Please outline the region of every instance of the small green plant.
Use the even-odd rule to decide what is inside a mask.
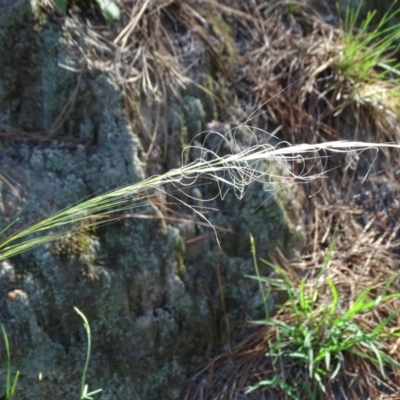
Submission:
[[[3,324],[1,325],[2,331],[3,339],[5,347],[7,359],[7,367],[6,384],[4,396],[3,398],[8,399],[12,398],[14,396],[19,376],[19,371],[17,371],[15,375],[13,381],[11,378],[11,362],[10,347],[7,333],[5,328]]]
[[[341,24],[341,40],[342,50],[340,55],[337,59],[336,66],[338,73],[352,80],[356,85],[363,82],[366,83],[374,82],[378,80],[388,80],[394,74],[397,78],[400,74],[400,63],[393,57],[393,53],[397,50],[400,37],[400,23],[392,23],[393,18],[399,14],[400,8],[393,6],[398,2],[396,0],[379,21],[375,25],[376,10],[368,11],[364,19],[362,19],[358,25],[363,4],[361,0],[357,8],[347,5],[345,12],[345,17]],[[339,5],[337,4],[338,12],[339,12]]]
[[[284,2],[283,1],[282,5],[287,13],[295,16],[299,14],[301,10],[304,5],[303,3],[296,1],[289,0]]]
[[[280,268],[263,260],[262,261],[274,269],[279,278],[261,278],[258,273],[253,278],[263,285],[267,284],[270,289],[264,296],[265,303],[272,290],[282,290],[287,293],[288,301],[283,305],[275,318],[259,321],[255,323],[268,326],[267,340],[269,349],[266,356],[270,358],[274,372],[273,378],[262,380],[248,389],[247,393],[265,387],[282,390],[292,399],[317,398],[317,392],[327,394],[327,385],[337,378],[339,373],[343,371],[346,356],[352,355],[372,364],[385,379],[388,368],[400,368],[400,363],[383,351],[386,338],[400,338],[400,332],[391,332],[387,327],[399,312],[393,312],[373,328],[362,322],[368,319],[377,308],[387,302],[400,297],[399,293],[387,294],[389,287],[400,274],[397,274],[389,281],[378,295],[373,295],[372,287],[368,287],[359,294],[351,305],[341,301],[339,291],[333,280],[324,274],[332,250],[332,246],[326,258],[319,278],[324,277],[325,285],[317,284],[308,284],[304,278],[297,284]],[[282,371],[289,368],[294,371],[290,379],[282,379]],[[321,287],[326,294],[321,295]],[[286,370],[286,376],[291,373]]]
[[[96,4],[100,11],[107,24],[111,24],[120,18],[120,10],[113,0],[94,0],[90,1],[90,0],[81,1],[82,4],[87,6],[89,4]],[[68,0],[51,0],[54,4],[61,12],[66,13],[68,4]],[[79,4],[79,1],[76,2]]]
[[[80,400],[93,400],[93,395],[100,393],[103,389],[99,389],[89,392],[88,386],[86,383],[86,377],[88,369],[91,351],[91,332],[89,323],[85,315],[75,306],[74,309],[82,319],[84,323],[84,327],[87,335],[87,350],[85,363],[83,372],[82,377],[81,387],[81,391]]]

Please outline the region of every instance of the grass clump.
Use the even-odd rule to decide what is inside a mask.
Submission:
[[[362,289],[352,298],[340,292],[340,283],[327,275],[327,268],[332,250],[332,245],[319,275],[313,280],[302,279],[298,282],[284,270],[264,260],[274,271],[274,277],[263,278],[259,276],[254,277],[259,283],[270,287],[263,297],[266,303],[273,290],[284,291],[288,298],[287,302],[280,307],[276,317],[255,322],[267,327],[266,338],[268,349],[265,355],[270,361],[273,374],[249,387],[245,393],[267,388],[283,393],[293,399],[307,399],[331,398],[343,383],[348,372],[356,365],[359,370],[372,371],[384,382],[392,372],[400,367],[400,362],[389,354],[387,340],[400,338],[400,332],[390,329],[391,322],[396,318],[400,310],[395,309],[376,320],[377,313],[400,297],[400,293],[390,293],[389,289],[399,274],[394,274],[378,292],[373,284]],[[347,395],[355,387],[350,384],[345,386]],[[354,398],[358,398],[362,394],[355,389]]]
[[[338,59],[336,66],[339,73],[352,80],[354,84],[392,79],[394,74],[397,79],[400,74],[400,64],[393,56],[399,45],[398,42],[400,38],[400,23],[392,23],[394,18],[399,14],[400,9],[394,7],[398,0],[396,0],[379,21],[375,22],[377,11],[373,10],[368,11],[365,17],[360,21],[360,14],[364,2],[360,1],[357,8],[353,8],[349,5],[346,7],[344,21],[341,22],[340,33],[341,50],[338,55]]]

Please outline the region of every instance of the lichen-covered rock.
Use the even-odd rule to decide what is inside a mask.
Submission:
[[[118,221],[96,228],[85,229],[20,255],[0,265],[0,318],[8,333],[11,343],[12,363],[21,373],[17,388],[17,399],[78,399],[87,346],[81,318],[74,312],[74,306],[82,310],[90,322],[93,344],[88,376],[89,389],[103,388],[100,399],[173,399],[177,397],[188,374],[213,348],[238,329],[246,318],[254,318],[263,310],[257,283],[245,278],[253,272],[248,235],[253,233],[260,256],[272,255],[278,247],[285,251],[298,240],[277,198],[260,183],[250,188],[240,203],[232,192],[222,201],[216,198],[216,186],[189,188],[187,201],[194,206],[207,205],[220,211],[206,210],[206,217],[216,228],[215,232],[198,213],[179,207],[167,219],[162,208],[144,199],[141,208],[129,210]],[[1,226],[6,226],[18,218],[15,227],[22,226],[49,215],[84,198],[120,185],[144,180],[147,164],[137,135],[130,129],[120,89],[101,71],[93,68],[84,70],[78,54],[68,43],[68,35],[59,21],[33,15],[27,2],[0,17],[0,130],[9,136],[1,142]],[[160,127],[167,130],[168,137],[153,143],[153,154],[168,153],[165,162],[159,157],[152,160],[155,171],[181,166],[181,150],[217,116],[218,110],[212,97],[194,88],[187,88],[182,94],[182,102],[172,98],[162,108]],[[139,106],[151,125],[156,125],[146,103]],[[5,362],[1,362],[0,380],[5,378]],[[203,136],[199,142],[205,146],[212,146]]]

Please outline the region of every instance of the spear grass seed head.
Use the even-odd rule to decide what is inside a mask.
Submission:
[[[164,191],[163,185],[169,184],[179,191],[183,187],[196,185],[199,179],[211,181],[218,185],[220,194],[223,199],[227,190],[233,190],[239,199],[243,198],[246,188],[254,182],[293,182],[293,179],[306,182],[319,178],[323,174],[313,175],[305,168],[302,174],[296,176],[291,172],[289,163],[293,161],[300,162],[310,159],[326,157],[329,152],[357,154],[367,149],[392,148],[400,148],[400,145],[389,143],[384,144],[343,141],[327,142],[319,144],[303,144],[292,146],[287,143],[281,143],[276,146],[258,144],[237,152],[237,146],[231,144],[224,136],[220,135],[229,147],[233,148],[231,153],[221,157],[215,151],[201,148],[201,157],[194,162],[185,163],[194,146],[189,146],[183,153],[183,166],[169,171],[162,175],[151,177],[141,182],[125,186],[83,201],[58,212],[40,221],[6,236],[12,226],[8,226],[1,232],[0,245],[0,261],[41,245],[61,238],[68,234],[73,234],[79,232],[83,226],[85,230],[94,228],[106,219],[110,220],[118,213],[124,210],[144,205],[146,198],[154,190]],[[272,162],[281,164],[282,175],[277,175],[274,169],[260,168],[260,163]],[[198,210],[184,203],[208,223],[207,218]],[[184,202],[176,196],[177,201]]]

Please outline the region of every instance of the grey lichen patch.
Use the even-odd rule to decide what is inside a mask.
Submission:
[[[186,272],[186,268],[184,258],[186,251],[185,245],[184,241],[179,232],[177,228],[168,227],[168,234],[167,239],[170,245],[174,250],[173,256],[174,258],[174,272],[178,277],[183,278]]]
[[[255,237],[257,253],[265,255],[268,254],[274,255],[278,248],[284,251],[285,247],[285,243],[287,236],[287,226],[285,219],[284,211],[279,204],[273,198],[273,193],[255,189],[253,190],[257,193],[253,199],[242,209],[240,218],[241,224],[240,229],[243,233],[247,232]],[[240,246],[240,253],[247,252],[250,250],[249,241],[247,243],[243,241]]]
[[[205,126],[205,112],[201,100],[192,96],[184,96],[183,101],[182,109],[183,109],[184,116],[187,129],[187,140],[190,142],[199,134],[204,130]]]
[[[34,171],[42,171],[45,166],[45,157],[43,153],[43,151],[36,149],[32,151],[29,161],[29,164],[30,168]]]
[[[161,387],[163,383],[171,380],[172,379],[179,379],[179,376],[184,376],[184,372],[181,367],[179,360],[171,359],[169,362],[165,363],[154,369],[156,372],[148,376],[145,391],[148,393],[146,397],[156,400],[158,398],[162,398],[163,395],[162,392],[154,393],[154,388]],[[179,395],[179,390],[174,390],[167,394],[169,398],[177,398]]]
[[[168,119],[169,123],[168,130],[169,130],[167,148],[168,155],[167,160],[168,165],[168,169],[178,168],[181,164],[181,157],[182,151],[188,144],[188,132],[186,124],[185,118],[182,107],[175,103],[173,103],[168,109]]]
[[[88,143],[92,143],[95,137],[95,131],[93,122],[90,118],[86,117],[85,117],[80,125],[79,132],[79,138],[84,142]]]
[[[64,151],[60,149],[53,149],[49,148],[44,151],[45,157],[46,157],[45,166],[46,169],[53,172],[60,172],[65,170],[68,166],[72,166],[71,161],[67,158],[72,158],[70,154],[70,156]]]
[[[219,108],[220,104],[216,104],[224,101],[220,96],[222,96],[221,85],[223,83],[215,79],[208,73],[204,73],[202,76],[198,85],[192,84],[188,84],[186,88],[183,93],[183,95],[192,97],[200,100],[202,107],[204,111],[204,118],[206,122],[220,119],[219,118],[220,111]],[[201,131],[197,132],[200,133]]]
[[[60,114],[62,108],[67,102],[72,92],[72,88],[76,81],[76,75],[72,72],[61,69],[58,64],[63,62],[60,58],[63,46],[58,39],[61,35],[61,29],[58,25],[50,24],[45,20],[39,21],[31,16],[29,12],[25,12],[23,17],[14,21],[13,27],[1,26],[0,31],[0,45],[3,50],[0,56],[0,75],[9,77],[1,83],[5,86],[0,95],[0,100],[3,110],[2,116],[7,118],[3,121],[12,126],[17,126],[22,130],[41,132],[49,131],[53,123]],[[9,57],[8,54],[14,54],[14,57]]]
[[[62,180],[63,182],[61,189],[62,193],[62,200],[60,199],[59,203],[70,204],[72,205],[83,201],[87,197],[89,193],[87,187],[82,178],[77,177],[75,174],[69,174]]]
[[[217,102],[219,95],[219,85],[210,75],[205,75],[199,85],[189,84],[182,92],[182,100],[173,102],[168,108],[167,115],[169,133],[169,139],[168,143],[169,149],[169,160],[174,159],[180,161],[180,154],[184,148],[193,142],[193,138],[203,143],[204,135],[202,135],[206,128],[207,122],[217,119],[219,114]]]

